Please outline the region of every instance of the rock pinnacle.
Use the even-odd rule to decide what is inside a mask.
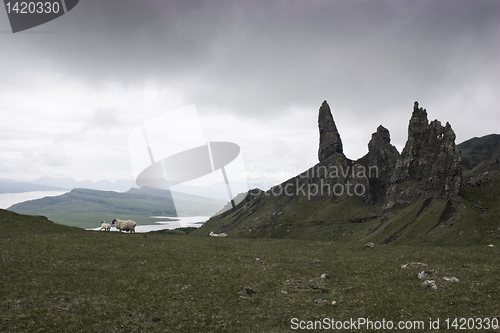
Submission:
[[[325,159],[334,154],[339,153],[343,153],[343,148],[341,139],[337,129],[328,103],[325,100],[319,110],[318,123],[320,136],[319,145],[318,157],[320,162]]]

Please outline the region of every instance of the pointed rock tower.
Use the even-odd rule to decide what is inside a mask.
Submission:
[[[319,146],[318,157],[320,162],[332,155],[338,153],[343,153],[343,148],[341,139],[337,129],[328,103],[325,100],[319,110],[318,122],[320,138],[319,142]]]
[[[400,157],[398,150],[391,143],[389,130],[380,125],[375,133],[374,132],[368,145],[369,152],[357,162],[363,165],[368,170],[376,166],[377,173],[376,176],[369,178],[370,190],[367,202],[371,204],[377,204],[377,206],[381,207],[385,200],[385,195],[391,183],[391,178],[397,161]]]
[[[460,157],[455,146],[455,134],[448,122],[444,127],[438,120],[428,122],[426,109],[419,108],[419,103],[415,101],[413,111],[408,128],[408,139],[399,159],[397,160],[394,172],[391,178],[391,185],[387,192],[384,208],[384,215],[389,216],[393,214],[387,214],[395,208],[402,208],[409,205],[418,200],[428,198],[453,199],[457,197],[462,182]]]

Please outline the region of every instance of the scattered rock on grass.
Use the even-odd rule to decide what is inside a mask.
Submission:
[[[437,290],[437,286],[434,280],[425,280],[422,285],[422,286],[432,288],[430,289]]]
[[[459,282],[459,279],[455,277],[443,277],[443,280],[450,282]]]
[[[492,244],[488,245],[488,247],[495,247],[493,246],[495,245]]]
[[[332,305],[336,305],[336,301],[333,301],[331,302],[327,300],[323,299],[315,299],[314,302],[315,305],[324,306]]]
[[[319,264],[322,262],[320,260],[316,259],[314,259],[313,262],[315,264]]]
[[[260,264],[265,265],[265,262],[259,258],[256,258],[256,262]]]
[[[437,273],[438,272],[434,269],[430,269],[432,270],[422,271],[418,274],[418,278],[422,280],[429,278],[432,275]]]
[[[323,279],[330,279],[331,278],[329,274],[322,274],[320,277]]]
[[[375,244],[372,242],[368,242],[370,243],[365,244],[365,247],[371,248],[375,248]]]
[[[257,293],[254,289],[247,287],[245,287],[242,292],[241,291],[240,297],[250,297]]]
[[[418,262],[412,262],[407,264],[401,265],[401,269],[404,269],[412,267],[427,267],[427,264]]]

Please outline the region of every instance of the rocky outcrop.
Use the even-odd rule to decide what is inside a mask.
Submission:
[[[319,109],[318,122],[320,138],[318,154],[319,163],[300,174],[266,191],[252,190],[242,203],[210,220],[202,227],[200,233],[215,230],[242,237],[304,237],[302,231],[313,236],[315,229],[327,234],[317,235],[318,238],[337,239],[351,235],[343,229],[352,223],[364,223],[382,218],[377,225],[371,225],[365,236],[374,233],[387,223],[393,223],[392,217],[403,208],[422,200],[422,204],[415,219],[402,228],[381,232],[387,235],[384,242],[389,243],[400,237],[419,216],[430,207],[434,199],[457,199],[462,180],[460,158],[455,145],[455,134],[448,122],[444,127],[437,119],[429,123],[426,110],[415,104],[408,128],[408,139],[401,155],[391,143],[390,133],[385,127],[379,126],[368,144],[368,153],[354,162],[343,154],[342,143],[329,106],[325,100]],[[439,218],[439,223],[450,220],[457,210],[453,200],[449,200]]]
[[[370,201],[371,196],[369,192],[369,177],[373,174],[375,177],[375,171],[367,169],[361,162],[348,159],[343,153],[342,142],[328,103],[324,101],[319,110],[318,123],[320,138],[318,155],[320,162],[302,173],[272,188],[265,193],[265,197],[257,197],[245,205],[244,210],[253,211],[268,204],[271,200],[275,200],[282,197],[289,197],[306,196],[308,201],[330,198],[332,203],[338,203],[347,199],[351,196],[357,194],[365,201]]]
[[[319,132],[320,136],[319,145],[318,157],[320,162],[334,154],[338,153],[343,154],[343,149],[342,142],[331,113],[330,107],[325,100],[319,110],[318,120]]]
[[[390,144],[391,140],[389,131],[381,125],[380,125],[375,133],[372,134],[372,137],[368,145],[369,152],[365,156],[357,161],[367,169],[372,169],[374,166],[377,173],[375,177],[370,177],[369,179],[370,197],[369,195],[370,204],[383,204],[387,190],[390,185],[392,176],[397,160],[399,159],[400,155],[396,148]]]
[[[408,139],[400,157],[396,162],[395,168],[391,178],[391,183],[387,192],[384,207],[384,217],[390,217],[395,210],[410,205],[418,200],[430,197],[444,199],[453,199],[458,197],[462,179],[460,157],[455,146],[455,134],[448,122],[444,127],[438,120],[428,122],[426,110],[419,107],[418,102],[415,102],[413,112],[408,128]]]

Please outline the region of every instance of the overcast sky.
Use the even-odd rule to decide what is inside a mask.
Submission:
[[[151,118],[187,105],[196,104],[207,141],[229,141],[240,145],[250,182],[280,182],[317,163],[318,138],[317,111],[324,100],[328,100],[348,158],[357,159],[365,154],[371,135],[380,124],[389,129],[393,143],[401,152],[407,137],[407,128],[415,99],[427,110],[429,118],[451,123],[459,143],[471,138],[500,132],[500,1],[428,1],[276,0],[192,1],[82,0],[72,11],[53,21],[20,33],[12,34],[5,10],[0,8],[0,178],[31,180],[45,175],[97,180],[133,179],[128,147],[128,136],[134,128]]]

